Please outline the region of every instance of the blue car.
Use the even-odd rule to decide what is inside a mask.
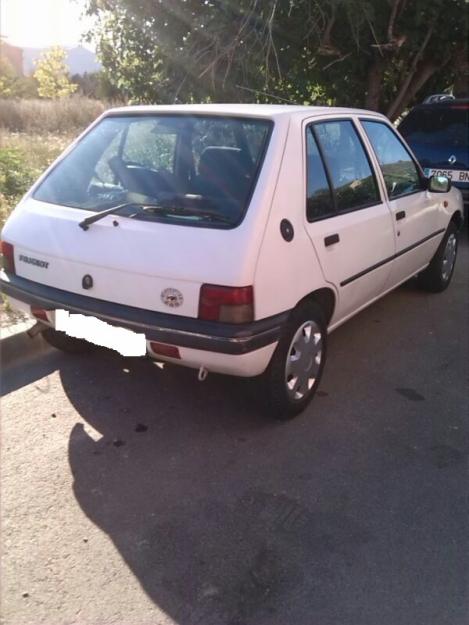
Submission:
[[[437,173],[443,174],[450,178],[454,186],[460,189],[463,195],[466,225],[468,223],[469,195],[469,98],[455,99],[448,96],[444,99],[438,98],[432,99],[414,107],[400,124],[398,129],[412,149],[424,170],[426,177]]]

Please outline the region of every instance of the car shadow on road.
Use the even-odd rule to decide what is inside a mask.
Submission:
[[[456,481],[444,482],[435,474],[442,466],[431,455],[439,425],[426,422],[425,396],[432,387],[422,388],[416,363],[420,357],[403,333],[396,310],[387,317],[382,302],[362,315],[361,324],[366,323],[366,354],[360,354],[364,334],[354,322],[331,337],[329,371],[313,404],[301,418],[285,424],[274,423],[259,412],[255,383],[213,375],[200,384],[194,371],[168,367],[162,370],[149,360],[125,359],[103,351],[81,364],[81,373],[69,366],[60,369],[64,391],[87,425],[75,424],[69,439],[69,455],[75,498],[88,518],[108,535],[150,599],[179,625],[311,625],[312,621],[332,625],[344,622],[364,625],[433,622],[450,613],[454,623],[464,622],[460,616],[466,565],[452,550],[464,540],[458,525],[441,533],[441,522],[432,521],[451,507],[461,516],[460,491]],[[388,381],[402,375],[400,364],[392,359],[397,349],[405,351],[423,401],[416,402],[405,384],[407,394],[398,394]],[[417,319],[410,331],[424,345],[427,331]],[[444,465],[463,475],[461,454]],[[399,308],[406,293],[388,300],[387,306]],[[420,559],[425,555],[428,576],[419,577]],[[389,586],[387,614],[383,613],[383,589]],[[423,300],[418,295],[412,304],[419,309]],[[436,579],[442,592],[430,592]],[[421,515],[430,505],[433,515]],[[370,388],[380,388],[380,394],[370,393]]]
[[[75,496],[86,515],[108,534],[149,597],[179,625],[224,625],[292,622],[310,624],[310,608],[318,609],[342,582],[351,554],[371,539],[367,530],[344,513],[341,497],[326,506],[306,504],[286,486],[292,480],[304,488],[315,469],[314,461],[298,462],[296,448],[282,445],[284,428],[296,426],[272,423],[256,408],[254,383],[212,375],[203,383],[198,382],[194,371],[172,368],[161,371],[151,361],[124,359],[102,352],[88,363],[81,380],[69,369],[61,370],[62,384],[72,403],[93,430],[78,423],[70,434],[69,459],[73,475]],[[328,447],[318,422],[316,448],[310,451],[323,463]],[[306,422],[299,420],[295,435],[300,436]],[[281,457],[276,454],[277,448],[283,449]]]
[[[30,384],[49,375],[61,367],[65,361],[64,355],[47,346],[41,337],[30,339],[35,342],[32,350],[25,349],[23,354],[21,351],[25,344],[28,348],[26,340],[20,342],[20,346],[18,348],[18,336],[1,340],[1,396],[4,396]],[[39,347],[35,346],[39,342]]]

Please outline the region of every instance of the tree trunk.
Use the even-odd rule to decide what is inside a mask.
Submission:
[[[397,106],[394,110],[392,121],[398,118],[418,93],[424,85],[439,68],[438,66],[431,62],[428,62],[420,67],[418,74],[409,88],[400,100]]]
[[[420,61],[433,33],[434,22],[430,24],[425,37],[413,60],[406,77],[405,77],[400,86],[397,94],[394,100],[389,107],[386,115],[393,121],[397,118],[398,114],[397,111],[402,111],[403,109],[401,102],[406,98],[406,94],[410,87]]]
[[[385,64],[383,58],[375,58],[370,69],[368,76],[367,89],[365,101],[366,109],[378,111],[380,110],[380,100]]]
[[[469,66],[468,47],[467,42],[457,51],[453,62],[458,69],[453,88],[453,94],[457,97],[469,97]]]

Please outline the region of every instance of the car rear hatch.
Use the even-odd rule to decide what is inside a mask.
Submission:
[[[3,236],[13,246],[17,276],[57,289],[127,306],[188,317],[198,317],[201,287],[202,283],[241,288],[252,285],[255,258],[263,228],[252,225],[267,218],[248,208],[252,205],[265,205],[261,196],[271,185],[257,184],[258,176],[269,175],[269,168],[262,167],[273,124],[267,119],[198,114],[138,114],[132,109],[130,113],[109,114],[92,127],[51,169],[37,184],[7,222]]]
[[[95,223],[86,231],[78,226],[84,217],[83,211],[46,204],[29,198],[8,227],[8,239],[13,242],[16,275],[40,284],[88,297],[153,311],[158,311],[190,317],[198,317],[199,296],[202,283],[238,284],[247,274],[239,259],[239,251],[243,246],[243,231],[194,228],[156,222],[147,222],[110,215]]]
[[[403,121],[399,127],[399,130],[412,148],[426,174],[436,173],[437,170],[447,174],[455,184],[464,186],[469,184],[469,103],[463,102],[445,103],[425,105],[414,108]]]

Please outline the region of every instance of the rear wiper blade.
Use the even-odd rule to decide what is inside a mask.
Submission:
[[[86,231],[92,223],[98,221],[106,216],[117,212],[122,209],[134,206],[138,206],[140,204],[133,202],[126,202],[98,212],[91,216],[86,218],[78,223],[79,227]]]
[[[142,212],[156,212],[171,215],[192,216],[199,216],[213,219],[227,224],[231,224],[231,220],[216,211],[208,209],[201,209],[194,207],[184,207],[164,203],[158,204],[131,202],[126,202],[101,211],[83,220],[78,224],[82,229],[86,231],[92,223],[96,222],[108,215],[118,212],[122,209],[133,207],[138,208],[137,212],[130,215],[129,217],[136,217]]]
[[[216,220],[223,223],[229,224],[233,223],[230,219],[216,211],[208,209],[204,209],[193,207],[183,207],[175,205],[156,204],[158,205],[142,205],[141,208],[142,212],[154,212],[163,213],[169,215],[192,216],[198,216]],[[140,211],[132,215],[132,217],[139,215]]]

